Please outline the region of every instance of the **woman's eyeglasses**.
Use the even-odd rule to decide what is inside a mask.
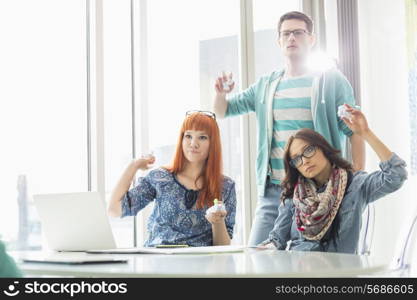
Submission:
[[[193,110],[192,110],[186,112],[186,116],[187,116],[191,115],[195,113],[200,113],[208,116],[214,119],[215,120],[216,120],[216,116],[215,113],[214,113],[210,111]]]
[[[301,166],[303,163],[302,157],[309,158],[311,158],[316,152],[316,146],[312,145],[310,145],[306,147],[302,153],[302,154],[296,156],[289,161],[289,163],[293,168],[297,168]]]

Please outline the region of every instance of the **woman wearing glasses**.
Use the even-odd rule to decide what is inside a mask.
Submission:
[[[345,105],[351,119],[343,118],[343,120],[352,131],[362,137],[372,148],[379,157],[381,170],[368,174],[362,171],[353,173],[351,164],[340,157],[339,151],[334,148],[318,133],[309,129],[301,129],[289,139],[284,156],[286,176],[282,184],[283,190],[281,197],[280,211],[273,230],[269,233],[269,239],[262,243],[263,246],[273,245],[278,249],[286,249],[306,251],[322,251],[352,253],[356,253],[358,244],[362,213],[368,204],[400,188],[407,177],[405,162],[394,153],[389,150],[369,128],[365,117],[360,111]]]
[[[187,113],[181,128],[172,164],[166,167],[160,167],[149,172],[145,177],[139,178],[137,185],[129,190],[132,181],[137,170],[147,170],[155,161],[155,157],[151,156],[135,160],[129,164],[113,191],[109,207],[109,215],[117,217],[133,216],[150,203],[154,202],[153,211],[148,221],[148,226],[149,237],[145,243],[148,248],[159,245],[183,245],[196,246],[229,245],[232,238],[235,221],[236,199],[235,182],[222,174],[222,154],[219,130],[214,113],[201,111],[192,111]],[[224,204],[225,210],[219,210],[206,215],[206,210],[213,205],[214,199],[218,199]]]

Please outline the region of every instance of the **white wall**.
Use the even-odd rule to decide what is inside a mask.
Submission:
[[[383,141],[386,145],[409,163],[410,157],[410,134],[408,100],[405,23],[405,6],[404,1],[392,0],[369,0],[365,1],[358,1],[359,15],[360,50],[362,101],[363,110],[368,118],[369,126]],[[395,243],[403,225],[404,221],[411,212],[415,211],[417,190],[417,179],[410,176],[403,188],[395,193],[381,199],[376,204],[376,210],[375,233],[371,253],[375,255],[392,256],[396,247]],[[366,171],[372,171],[378,168],[378,159],[367,145],[367,158]]]

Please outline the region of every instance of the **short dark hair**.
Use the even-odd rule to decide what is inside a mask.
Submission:
[[[331,146],[323,136],[315,131],[307,128],[304,128],[299,130],[293,135],[289,138],[286,144],[285,148],[284,157],[285,177],[281,184],[283,190],[281,196],[281,201],[283,202],[287,199],[292,198],[295,186],[298,180],[298,178],[301,174],[297,169],[292,167],[290,164],[291,157],[290,156],[290,148],[292,143],[294,139],[300,139],[311,145],[318,147],[323,153],[325,157],[329,160],[330,164],[344,169],[348,171],[353,171],[353,165],[347,161],[340,156],[341,151]]]
[[[301,12],[297,11],[291,11],[281,16],[279,21],[278,24],[278,31],[280,34],[280,29],[284,21],[292,19],[297,19],[305,22],[307,29],[309,33],[313,33],[314,27],[312,19],[307,15]]]

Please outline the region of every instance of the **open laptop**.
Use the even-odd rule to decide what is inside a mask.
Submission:
[[[83,251],[93,249],[107,249],[116,248],[116,244],[113,236],[104,201],[98,192],[83,192],[79,193],[51,194],[41,194],[33,196],[35,206],[41,221],[42,229],[49,247],[51,250],[62,251]]]
[[[181,249],[171,248],[157,248],[138,247],[134,248],[117,248],[106,211],[105,203],[98,192],[83,192],[81,193],[53,194],[45,194],[33,195],[34,203],[40,217],[42,228],[50,249],[58,251],[85,251],[89,253],[110,253],[127,254],[136,253],[159,254],[177,254],[210,253],[241,252],[244,247],[240,246],[222,246],[190,247]]]

